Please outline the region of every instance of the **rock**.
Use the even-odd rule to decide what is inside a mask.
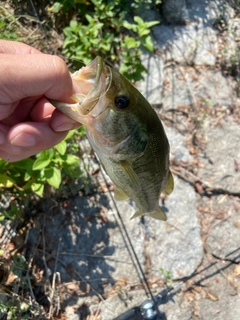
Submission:
[[[142,290],[138,290],[133,292],[128,293],[129,296],[127,301],[123,300],[118,296],[115,296],[106,300],[103,304],[101,309],[101,313],[102,319],[107,320],[113,320],[121,314],[124,320],[123,314],[132,308],[140,306],[146,299],[146,293]],[[161,315],[161,319],[179,320],[180,319],[190,319],[192,311],[191,306],[180,292],[176,294],[170,295],[170,297],[164,299],[160,302],[159,306],[159,310]],[[181,308],[175,307],[181,304]],[[130,319],[138,319],[133,317]]]
[[[225,19],[226,21],[234,17],[235,13],[234,14],[234,9],[224,0],[190,0],[188,1],[187,2],[187,6],[189,14],[189,16],[192,21],[196,21],[201,22],[205,24],[211,24],[215,23],[218,19]]]
[[[101,315],[102,319],[107,320],[113,320],[128,310],[132,308],[137,307],[145,300],[148,299],[144,290],[136,290],[138,291],[130,292],[125,292],[125,294],[127,294],[124,299],[124,291],[122,298],[120,295],[116,295],[112,297],[107,299],[103,304],[101,308]]]
[[[183,163],[190,163],[193,161],[193,157],[190,155],[189,151],[186,146],[186,142],[184,136],[171,127],[164,126],[166,134],[168,138],[170,146],[170,160],[175,159]]]
[[[234,17],[234,10],[232,6],[223,0],[209,0],[179,0],[168,0],[164,2],[162,10],[165,19],[168,23],[175,24],[187,23],[197,21],[206,24],[211,24],[221,18],[227,20]]]
[[[196,195],[194,190],[188,183],[184,182],[178,178],[174,176],[175,186],[174,191],[166,200],[163,207],[168,218],[167,223],[157,223],[152,219],[146,218],[151,236],[153,237],[145,244],[145,254],[151,258],[152,267],[152,271],[155,276],[159,276],[160,272],[159,273],[160,268],[170,272],[172,279],[176,279],[190,275],[194,272],[201,262],[203,255],[203,250],[200,237],[200,227],[198,223],[196,207]]]
[[[233,18],[235,19],[230,19],[228,22],[229,33],[236,39],[239,41],[240,39],[240,18]]]
[[[165,60],[173,60],[180,64],[192,64],[194,63],[199,65],[203,64],[208,65],[215,65],[216,59],[218,52],[217,31],[210,26],[205,26],[202,24],[192,24],[185,26],[179,26],[175,28],[174,37],[171,43],[168,44],[168,48],[166,51]],[[161,34],[155,36],[158,38],[161,37]],[[156,27],[153,32],[156,34]]]
[[[236,166],[240,165],[240,155],[238,151],[240,148],[240,127],[229,115],[228,120],[221,120],[221,126],[212,126],[210,120],[204,122],[202,132],[204,133],[206,141],[205,153],[201,155],[200,162],[202,167],[199,172],[201,179],[208,182],[213,188],[220,188],[232,192],[239,193],[240,191],[239,185],[240,173]]]
[[[187,70],[176,66],[172,65],[164,69],[164,77],[165,85],[163,90],[162,101],[164,110],[174,109],[180,106],[186,106],[190,104],[196,105],[198,100],[204,101],[213,105],[218,103],[221,105],[230,106],[232,105],[233,91],[231,85],[219,70],[211,71],[213,70],[198,69],[197,71],[193,68],[189,67]]]
[[[189,21],[189,16],[188,11],[185,0],[175,1],[177,0],[168,0],[164,2],[162,10],[163,15],[164,19],[169,23],[174,24],[186,23],[184,22]]]
[[[220,261],[214,260],[211,268],[204,271],[201,275],[200,289],[200,293],[195,293],[194,301],[195,300],[194,306],[195,312],[197,314],[199,319],[225,319],[238,320],[240,317],[240,311],[239,306],[240,302],[240,298],[239,294],[240,290],[240,280],[236,273],[236,265],[231,265],[231,262]],[[208,267],[211,267],[210,263],[208,263]]]
[[[235,261],[236,263],[240,263],[240,250],[239,246],[240,240],[240,214],[239,212],[240,208],[236,210],[236,202],[234,205],[234,200],[228,197],[218,196],[213,199],[210,199],[204,203],[215,209],[212,214],[216,217],[216,221],[212,225],[208,235],[206,243],[208,252],[218,257],[223,259],[227,259]],[[221,235],[221,238],[218,236]]]
[[[141,92],[146,99],[152,102],[156,103],[160,103],[161,99],[161,94],[163,87],[163,67],[164,63],[162,58],[161,57],[148,54],[146,54],[142,56],[142,62],[145,67],[148,71],[148,74],[152,76],[146,77],[144,81],[140,81],[137,85],[137,89]]]

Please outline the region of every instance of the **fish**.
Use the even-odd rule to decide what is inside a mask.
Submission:
[[[145,215],[160,220],[166,221],[166,216],[159,204],[161,191],[168,195],[174,190],[174,181],[169,166],[169,158],[170,146],[162,122],[153,108],[150,104],[131,82],[115,69],[108,66],[101,57],[97,57],[87,65],[71,75],[73,80],[77,82],[81,92],[71,95],[72,103],[68,103],[52,100],[50,101],[56,108],[69,117],[82,124],[86,127],[86,134],[93,149],[97,155],[103,168],[116,186],[114,198],[118,201],[132,199],[136,204],[138,208],[131,219]]]

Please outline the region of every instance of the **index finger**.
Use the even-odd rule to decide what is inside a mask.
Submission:
[[[4,53],[7,54],[37,54],[41,53],[40,51],[30,46],[19,42],[6,40],[0,40],[0,54]]]
[[[48,98],[58,100],[69,101],[69,97],[73,92],[73,85],[71,77],[65,62],[60,57],[40,53],[40,54],[13,55],[9,54],[0,55],[1,73],[5,75],[4,77],[0,77],[0,87],[2,90],[0,93],[0,100],[2,105],[13,103],[27,97],[35,97],[44,95]]]

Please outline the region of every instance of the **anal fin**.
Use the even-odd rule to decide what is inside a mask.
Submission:
[[[161,208],[159,207],[160,208],[156,211],[144,213],[139,209],[138,209],[135,213],[130,219],[131,220],[138,217],[142,216],[143,214],[152,218],[159,220],[166,221],[167,219],[166,215],[165,214]]]
[[[128,200],[129,198],[121,189],[117,188],[116,188],[114,192],[114,197],[116,201],[121,201]]]

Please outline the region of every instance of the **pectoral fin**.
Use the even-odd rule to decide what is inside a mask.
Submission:
[[[167,195],[171,194],[174,188],[174,181],[171,171],[169,171],[169,175],[167,184],[163,192],[167,194]]]
[[[114,194],[115,200],[117,201],[121,201],[128,200],[129,198],[121,189],[117,188],[116,187]]]
[[[138,177],[131,165],[129,161],[123,160],[125,161],[121,161],[120,164],[122,168],[123,171],[127,174],[130,179],[134,184],[135,187],[138,191],[141,190],[141,185]]]

